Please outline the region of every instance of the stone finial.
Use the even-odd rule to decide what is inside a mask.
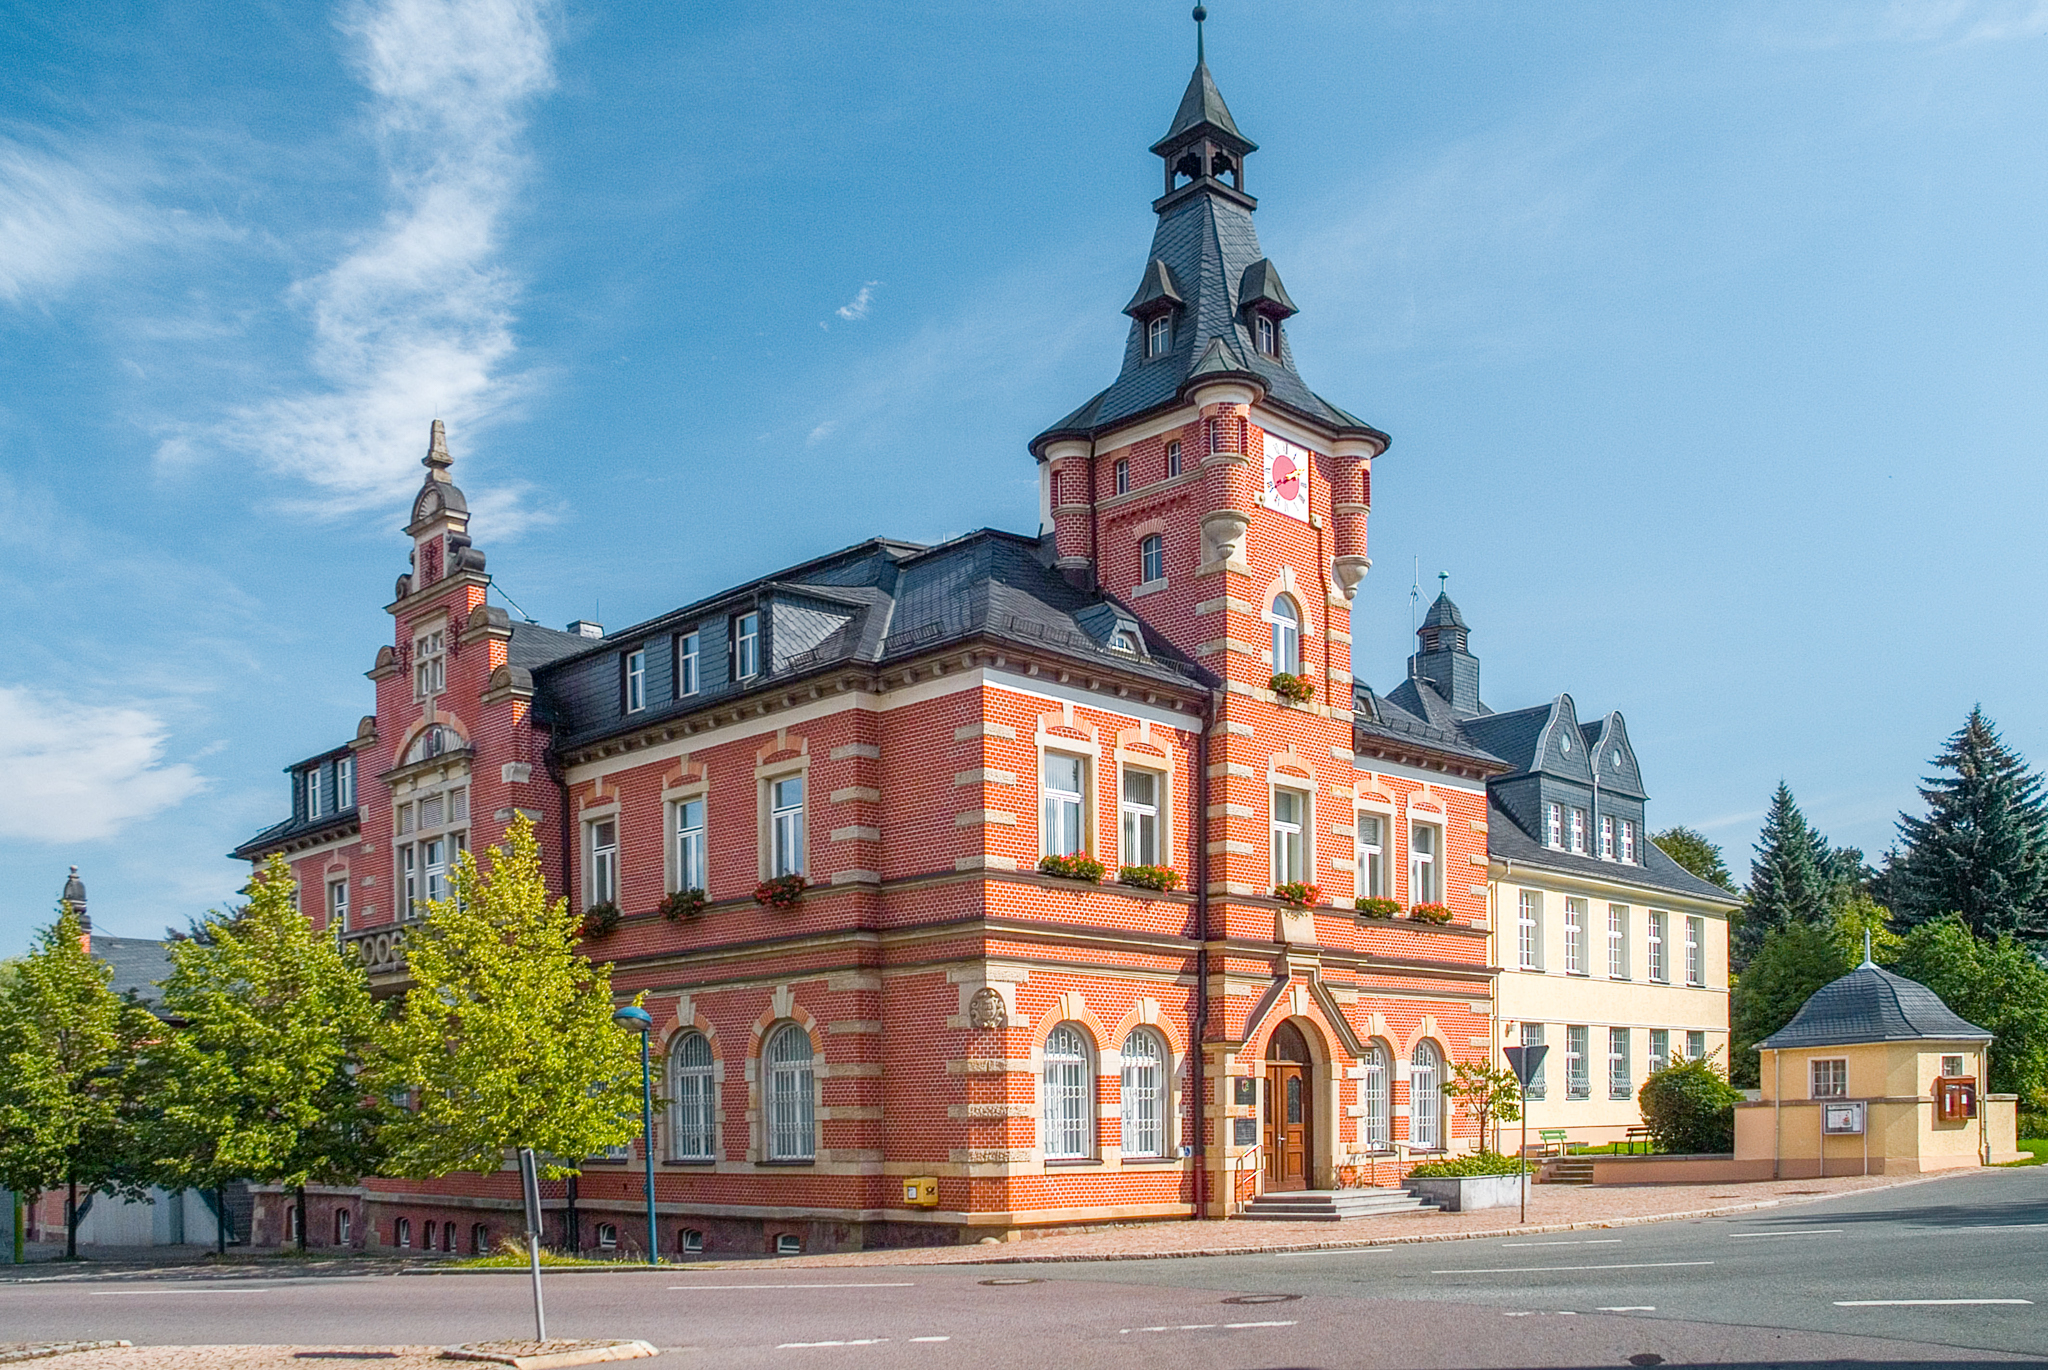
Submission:
[[[72,865],[60,896],[61,900],[77,912],[85,935],[89,938],[91,930],[90,918],[87,909],[87,893],[76,865]]]
[[[447,448],[444,421],[435,418],[432,422],[429,450],[422,461],[436,479],[447,480],[446,472],[452,465],[452,457]]]

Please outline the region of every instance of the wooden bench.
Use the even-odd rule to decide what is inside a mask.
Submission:
[[[1632,1126],[1626,1130],[1625,1143],[1631,1154],[1635,1153],[1639,1141],[1645,1154],[1651,1150],[1652,1141],[1651,1130],[1646,1126]]]

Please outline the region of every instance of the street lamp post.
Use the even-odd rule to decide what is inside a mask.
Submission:
[[[659,1265],[660,1257],[655,1200],[651,1097],[650,1041],[652,1025],[651,1015],[637,1005],[625,1005],[613,1013],[613,1021],[622,1027],[639,1033],[643,1082],[643,1150],[645,1166],[645,1193],[647,1228],[647,1260],[650,1265]]]

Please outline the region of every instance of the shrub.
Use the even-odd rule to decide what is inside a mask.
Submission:
[[[1297,909],[1308,909],[1320,901],[1321,892],[1318,886],[1301,882],[1288,882],[1274,887],[1273,897]]]
[[[1639,1092],[1639,1106],[1655,1146],[1662,1152],[1680,1154],[1730,1153],[1734,1147],[1734,1104],[1742,1098],[1710,1056],[1675,1063],[1648,1076]]]
[[[1181,882],[1180,874],[1173,869],[1157,866],[1121,866],[1116,879],[1120,884],[1159,891],[1166,891],[1178,888]]]
[[[622,918],[621,911],[614,902],[607,901],[593,906],[586,910],[582,926],[582,935],[589,940],[598,940],[608,936],[619,926]]]
[[[764,906],[786,911],[795,908],[801,901],[809,882],[800,874],[790,874],[773,878],[758,885],[753,896],[756,902]]]
[[[1038,868],[1040,872],[1057,877],[1084,881],[1090,883],[1098,883],[1104,878],[1105,868],[1102,863],[1080,853],[1068,855],[1049,855],[1041,859]]]
[[[701,889],[677,890],[666,896],[659,907],[661,914],[670,921],[679,921],[696,918],[704,912],[710,902],[707,893]]]
[[[1409,1178],[1422,1179],[1524,1174],[1525,1164],[1518,1158],[1487,1150],[1481,1150],[1473,1154],[1424,1163],[1409,1171]]]
[[[1290,703],[1303,704],[1313,700],[1315,686],[1305,676],[1283,672],[1270,677],[1269,686],[1279,698]]]
[[[1401,910],[1401,906],[1398,901],[1389,898],[1377,897],[1365,897],[1355,900],[1355,907],[1362,917],[1378,919],[1392,919],[1398,916]]]
[[[1452,918],[1452,912],[1447,906],[1439,903],[1421,903],[1413,906],[1408,913],[1411,920],[1433,924],[1448,924]]]

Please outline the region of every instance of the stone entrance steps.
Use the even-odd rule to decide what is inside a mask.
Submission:
[[[1359,1188],[1330,1191],[1292,1191],[1263,1193],[1252,1200],[1240,1217],[1266,1220],[1326,1222],[1412,1212],[1435,1212],[1435,1206],[1399,1188]]]
[[[1568,1157],[1564,1158],[1552,1158],[1545,1160],[1534,1183],[1545,1184],[1590,1185],[1594,1182],[1594,1161],[1590,1158]]]

